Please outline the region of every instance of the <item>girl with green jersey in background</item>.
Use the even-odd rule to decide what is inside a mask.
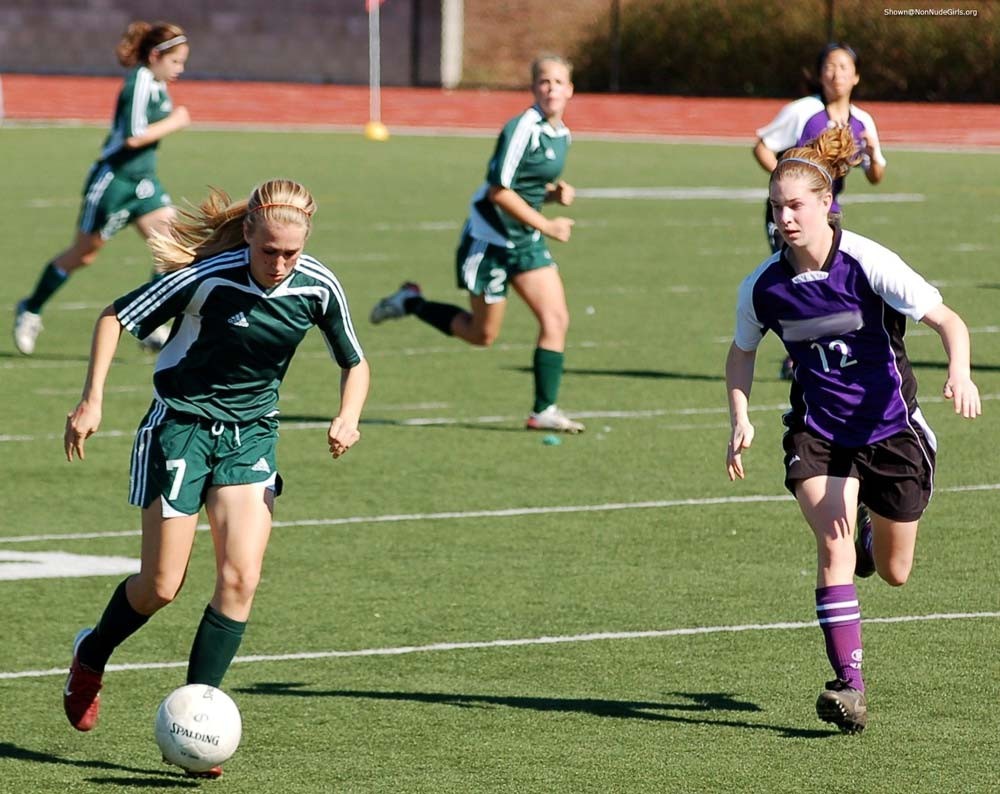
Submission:
[[[159,182],[156,172],[156,150],[163,137],[189,126],[190,118],[186,108],[173,106],[166,87],[183,73],[189,52],[186,34],[180,27],[166,22],[149,23],[137,20],[128,26],[115,51],[119,62],[130,69],[117,100],[111,129],[103,145],[99,159],[92,167],[86,179],[76,235],[72,244],[45,266],[32,293],[17,304],[13,335],[17,351],[31,356],[43,327],[41,316],[44,306],[75,271],[94,262],[107,240],[131,222],[145,239],[166,229],[175,217],[170,197]],[[169,329],[165,327],[154,331],[142,342],[154,351],[162,346]]]
[[[538,319],[539,331],[533,358],[534,402],[526,422],[526,429],[573,433],[583,432],[584,425],[563,413],[556,405],[563,371],[569,315],[562,278],[544,237],[567,243],[574,221],[566,217],[548,218],[539,211],[543,203],[555,202],[568,207],[575,198],[574,188],[560,178],[572,137],[562,118],[573,93],[571,65],[559,55],[543,55],[532,63],[532,90],[536,104],[506,124],[499,136],[483,183],[473,196],[456,254],[457,286],[469,293],[470,309],[426,300],[418,286],[410,281],[377,303],[370,313],[370,322],[377,323],[412,315],[444,333],[476,346],[491,346],[500,333],[506,309],[507,288],[511,285]]]

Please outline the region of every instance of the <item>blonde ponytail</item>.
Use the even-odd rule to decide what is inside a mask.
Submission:
[[[846,175],[852,167],[859,164],[862,158],[852,131],[848,126],[840,126],[826,130],[805,146],[789,149],[783,154],[771,176],[770,183],[786,176],[805,178],[814,192],[821,193],[831,189],[833,181]]]

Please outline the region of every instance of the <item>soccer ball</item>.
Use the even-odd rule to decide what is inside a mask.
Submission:
[[[204,684],[190,684],[174,690],[160,703],[154,726],[156,741],[166,761],[193,772],[204,772],[222,763],[232,756],[239,744],[242,732],[242,722],[239,709],[231,698],[219,689]]]

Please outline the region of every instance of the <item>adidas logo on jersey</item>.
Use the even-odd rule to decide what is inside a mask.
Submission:
[[[228,323],[234,326],[244,328],[249,327],[249,323],[244,313],[243,312],[239,312],[228,319]]]
[[[271,471],[269,466],[265,458],[261,457],[258,461],[251,466],[251,470],[256,471],[268,473]]]

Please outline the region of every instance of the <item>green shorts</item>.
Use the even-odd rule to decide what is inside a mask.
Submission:
[[[86,234],[99,233],[102,239],[107,240],[135,219],[165,207],[171,206],[171,199],[155,175],[138,178],[115,173],[108,164],[96,163],[89,173],[83,191],[83,199],[78,224],[79,230]]]
[[[277,419],[263,418],[245,423],[223,422],[176,412],[155,400],[139,426],[132,450],[129,503],[145,509],[160,497],[163,517],[196,515],[204,504],[208,488],[215,486],[263,483],[280,495],[281,481],[276,469]]]
[[[498,246],[464,233],[456,252],[456,272],[458,286],[474,295],[482,295],[487,303],[495,303],[506,299],[509,279],[518,273],[555,265],[544,238],[539,234],[524,245],[513,248]]]

